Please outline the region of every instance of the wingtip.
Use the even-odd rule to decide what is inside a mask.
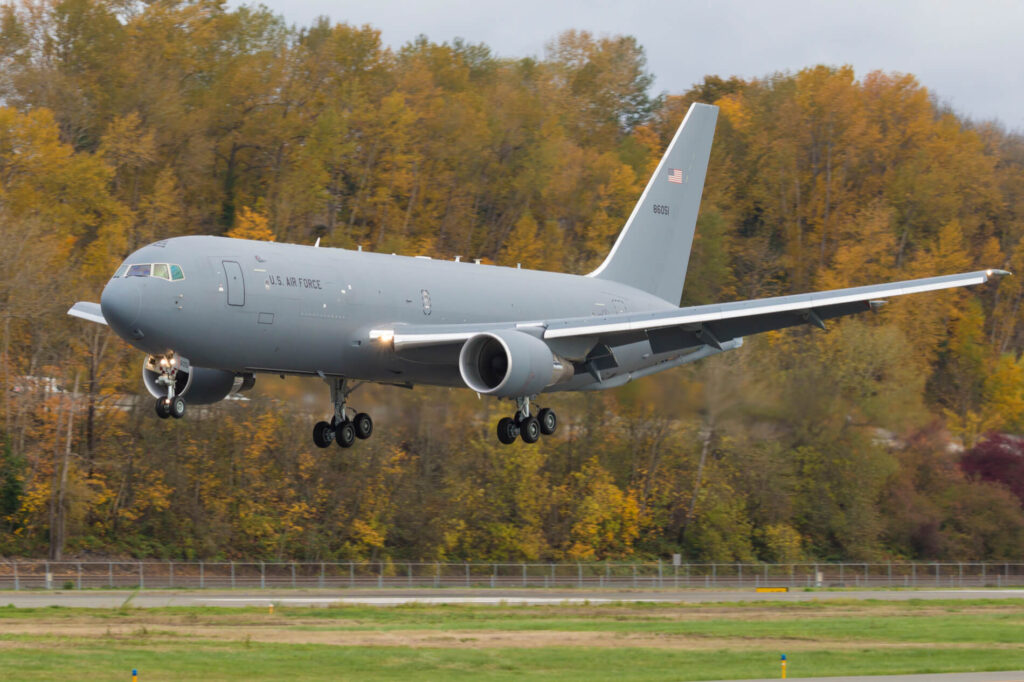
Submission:
[[[1008,276],[1012,275],[1012,272],[1006,270],[998,269],[986,269],[986,275],[990,277],[997,276],[997,277]]]

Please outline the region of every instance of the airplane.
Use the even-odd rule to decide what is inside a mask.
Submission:
[[[374,432],[371,417],[348,406],[349,395],[366,381],[405,387],[424,385],[459,387],[515,402],[515,410],[496,424],[501,443],[534,442],[556,431],[557,415],[549,406],[535,411],[539,396],[553,392],[606,389],[742,346],[744,336],[805,324],[825,328],[828,320],[877,308],[888,297],[980,284],[1007,272],[995,269],[837,290],[679,308],[718,112],[717,106],[692,104],[605,260],[590,274],[577,275],[436,259],[311,246],[207,236],[185,236],[161,240],[137,250],[121,264],[103,290],[100,303],[76,302],[67,314],[109,326],[125,341],[147,354],[141,374],[160,418],[183,418],[187,403],[210,404],[253,387],[256,373],[318,377],[328,383],[333,414],[313,427],[313,443],[324,449],[334,442],[345,449]]]

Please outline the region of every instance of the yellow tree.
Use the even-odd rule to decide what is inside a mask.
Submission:
[[[262,241],[275,241],[275,235],[268,225],[267,217],[263,213],[255,211],[244,205],[236,214],[234,227],[225,234],[229,237],[239,239],[246,239]]]
[[[592,458],[577,472],[572,475],[566,489],[567,515],[571,525],[564,550],[566,558],[577,560],[589,560],[607,558],[619,558],[632,555],[633,545],[639,534],[640,507],[632,491],[623,491],[613,482],[610,474]]]
[[[513,266],[520,264],[525,267],[536,269],[542,265],[542,254],[553,246],[545,244],[538,233],[538,224],[530,212],[526,212],[517,222],[502,250],[498,261],[500,265]]]
[[[994,368],[987,375],[984,382],[985,402],[980,411],[993,421],[992,426],[1014,433],[1021,433],[1024,429],[1024,356],[1015,357],[1011,354],[1003,354],[996,362]]]

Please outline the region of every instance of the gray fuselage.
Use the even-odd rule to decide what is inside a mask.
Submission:
[[[383,327],[400,328],[404,325],[442,329],[469,323],[509,326],[524,322],[620,313],[669,310],[676,307],[649,293],[611,281],[581,276],[461,262],[205,236],[166,239],[138,250],[125,260],[125,265],[159,263],[179,265],[183,279],[123,276],[112,279],[103,291],[101,306],[108,323],[123,339],[149,354],[160,355],[171,351],[189,359],[193,365],[230,371],[335,376],[390,383],[464,386],[456,363],[435,353],[400,353],[371,339],[370,330]],[[619,366],[602,377],[601,388],[626,382],[631,373],[676,359],[652,355],[649,343],[639,342],[615,350]],[[579,371],[573,380],[550,390],[575,390],[597,387],[595,377]]]

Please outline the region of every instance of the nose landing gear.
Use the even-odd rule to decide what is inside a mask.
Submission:
[[[557,418],[555,412],[549,408],[541,409],[536,417],[530,414],[530,397],[516,398],[517,410],[515,416],[502,418],[497,425],[497,433],[499,441],[504,444],[510,444],[521,437],[524,442],[531,444],[537,442],[542,435],[552,435],[557,427]]]
[[[185,400],[179,396],[172,399],[166,398],[157,398],[155,407],[156,413],[160,418],[164,419],[171,417],[178,419],[182,418],[186,410]]]
[[[343,448],[352,447],[357,439],[364,440],[370,438],[373,432],[373,421],[367,413],[356,413],[353,409],[354,416],[349,420],[348,411],[352,409],[346,407],[347,396],[361,386],[363,381],[348,388],[346,378],[322,376],[330,388],[334,412],[330,422],[324,421],[317,422],[313,429],[313,440],[315,445],[321,448],[327,448],[333,441]]]
[[[161,386],[166,387],[167,393],[166,397],[157,398],[155,406],[156,413],[162,420],[171,417],[181,419],[186,413],[186,404],[183,398],[176,395],[176,382],[178,370],[178,361],[174,355],[159,358],[157,365],[159,372],[156,383]]]

